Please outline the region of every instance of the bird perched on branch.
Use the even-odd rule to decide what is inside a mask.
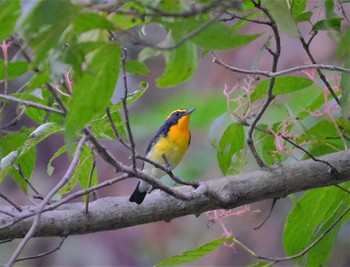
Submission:
[[[163,125],[158,130],[148,146],[145,157],[161,165],[169,165],[170,169],[174,169],[180,162],[188,148],[191,138],[191,134],[189,128],[190,115],[195,110],[194,108],[188,110],[182,109],[176,110],[170,113]],[[140,180],[135,190],[132,194],[129,199],[130,202],[135,202],[138,204],[142,203],[147,193],[153,190],[151,185],[142,180]],[[143,172],[158,179],[165,175],[164,171],[147,162],[144,161]]]

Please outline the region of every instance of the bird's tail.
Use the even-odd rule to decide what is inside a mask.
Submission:
[[[150,186],[150,185],[140,180],[136,187],[134,191],[130,197],[129,200],[130,202],[134,202],[138,204],[141,204],[146,196],[148,190]]]

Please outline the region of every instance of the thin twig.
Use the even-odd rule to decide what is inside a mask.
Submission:
[[[191,186],[196,189],[197,187],[198,189],[199,184],[198,182],[184,181],[180,179],[176,176],[173,174],[171,165],[167,158],[165,154],[163,152],[162,157],[165,163],[165,167],[167,170],[167,172],[166,172],[169,176],[174,182],[179,184]]]
[[[128,88],[126,72],[125,68],[125,64],[127,57],[127,51],[124,47],[122,50],[123,54],[122,61],[122,77],[124,84],[124,95],[121,100],[123,108],[125,120],[125,125],[127,130],[130,147],[131,154],[132,164],[134,170],[136,169],[135,144],[131,129],[130,122],[127,105]]]
[[[316,162],[318,162],[322,163],[326,165],[330,168],[332,173],[335,174],[339,174],[338,170],[328,162],[327,161],[315,158],[313,155],[301,146],[295,143],[289,139],[282,135],[280,136],[286,141],[302,151],[310,157],[310,158]]]
[[[346,189],[343,187],[337,184],[333,185],[345,192],[349,194],[350,194],[350,190]]]
[[[19,114],[13,119],[11,121],[0,127],[0,130],[2,130],[14,125],[17,124],[17,123],[22,117],[25,113],[25,110],[27,109],[23,108],[22,108]]]
[[[265,25],[270,25],[270,22],[268,21],[264,21],[252,19],[250,19],[246,17],[241,16],[233,13],[226,12],[224,13],[230,16],[229,18],[224,18],[220,20],[224,22],[230,21],[236,19],[237,19],[253,23]]]
[[[251,152],[255,159],[257,163],[260,167],[266,167],[264,162],[259,155],[255,147],[253,139],[253,133],[259,121],[267,109],[268,107],[275,97],[273,94],[273,89],[275,82],[275,77],[272,77],[269,82],[267,93],[267,97],[263,105],[253,121],[248,131],[247,143]],[[271,23],[269,25],[273,31],[275,39],[276,47],[272,54],[273,58],[272,68],[272,72],[277,72],[277,66],[279,59],[281,51],[281,45],[279,32],[276,24],[269,12],[266,8],[257,3],[253,1],[254,6],[261,10],[267,16]]]
[[[40,222],[41,215],[44,209],[47,204],[55,194],[59,191],[62,186],[68,182],[74,170],[79,162],[80,156],[83,150],[87,137],[86,135],[83,135],[78,145],[74,156],[65,174],[60,181],[45,197],[40,204],[36,210],[34,219],[32,224],[30,228],[6,264],[5,267],[9,267],[12,266],[27,243],[31,239],[35,232]]]
[[[254,257],[263,260],[272,261],[270,262],[276,263],[285,261],[289,261],[303,256],[320,242],[337,224],[350,210],[350,206],[348,208],[344,210],[340,216],[334,221],[330,227],[325,230],[318,238],[302,251],[294,255],[286,257],[280,258],[269,258],[271,257],[260,256],[236,239],[233,239],[233,242],[241,247],[248,253]]]
[[[277,201],[278,200],[277,198],[273,198],[273,203],[272,201],[270,209],[266,217],[260,222],[258,226],[257,226],[252,229],[256,230],[260,229],[267,221],[270,217]]]
[[[26,106],[33,107],[39,109],[56,113],[61,115],[65,115],[65,113],[63,111],[47,106],[37,103],[30,101],[19,99],[8,95],[0,94],[0,99],[8,100],[9,101],[18,103],[22,104]]]
[[[317,68],[316,70],[318,73],[320,77],[320,78],[323,82],[339,106],[340,106],[340,101],[336,94],[327,80],[327,79],[321,70]],[[303,47],[309,58],[313,64],[316,64],[316,62],[310,50],[310,42],[312,41],[306,42],[305,40],[301,34],[300,32],[300,36],[299,40],[301,41]]]
[[[64,104],[60,97],[57,95],[56,91],[53,86],[49,83],[47,81],[46,86],[49,90],[52,95],[56,101],[61,110],[63,111],[64,115],[66,115],[67,111],[67,109]]]
[[[96,149],[97,153],[108,163],[114,167],[118,172],[122,170],[122,164],[118,161],[116,159],[103,145],[101,145],[89,128],[85,127],[83,130],[86,135],[87,135],[89,140]]]
[[[42,198],[40,193],[36,189],[24,175],[21,168],[20,164],[18,164],[16,168],[17,171],[21,177],[28,185],[34,192],[35,194],[41,198]]]
[[[231,71],[239,73],[256,75],[259,76],[264,76],[269,78],[282,76],[290,73],[299,72],[304,70],[315,69],[321,69],[333,71],[337,71],[346,73],[350,73],[350,69],[340,67],[332,65],[318,64],[312,64],[299,66],[286,69],[279,71],[274,72],[258,70],[254,70],[242,69],[232,66],[229,65],[218,58],[216,54],[212,52],[213,58],[212,62],[222,66],[223,67]]]
[[[14,218],[15,216],[15,215],[9,212],[5,211],[1,209],[0,208],[0,213],[2,213],[9,216],[9,217]]]
[[[22,208],[19,206],[14,202],[0,192],[0,197],[4,199],[5,200],[14,207],[17,211],[22,212]]]
[[[90,193],[105,187],[107,187],[111,185],[124,180],[130,177],[128,174],[123,174],[123,175],[110,179],[91,187],[77,191],[63,198],[62,199],[47,206],[44,210],[45,211],[53,210],[69,201],[84,195],[86,195]]]
[[[350,24],[350,20],[347,15],[344,8],[342,3],[341,0],[337,0],[338,7],[340,10],[345,20],[348,24]]]
[[[86,187],[90,188],[91,186],[93,174],[96,166],[96,161],[95,157],[94,152],[92,152],[92,156],[93,160],[92,165],[90,169],[88,182],[88,186]],[[88,214],[88,210],[90,194],[89,192],[87,195],[86,193],[86,197],[85,210],[86,214]]]
[[[106,114],[110,124],[113,132],[114,134],[117,138],[120,143],[126,148],[130,150],[131,149],[128,143],[126,143],[120,135],[117,129],[116,128],[115,124],[112,118],[109,107],[107,107],[106,110]]]
[[[16,259],[15,262],[23,261],[28,260],[40,258],[46,256],[55,252],[59,250],[63,244],[67,236],[63,236],[60,241],[56,247],[48,251],[41,253],[37,255],[29,256]]]

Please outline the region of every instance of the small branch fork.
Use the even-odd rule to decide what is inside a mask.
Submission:
[[[255,159],[257,163],[260,167],[266,167],[264,162],[259,155],[256,149],[253,139],[253,133],[259,121],[275,97],[273,94],[273,89],[275,82],[275,77],[272,77],[269,82],[267,94],[267,97],[263,105],[252,122],[248,131],[247,143],[251,152]],[[265,7],[261,6],[260,1],[256,2],[252,0],[253,5],[264,13],[268,18],[270,22],[268,24],[271,28],[274,34],[275,42],[275,47],[276,45],[275,51],[268,49],[273,58],[272,67],[272,72],[276,72],[279,59],[281,52],[281,42],[279,32],[276,24],[269,12]]]
[[[21,261],[37,259],[48,255],[53,253],[59,250],[63,244],[67,236],[63,236],[55,248],[52,249],[42,253],[36,255],[24,257],[16,259],[15,262],[17,262]]]
[[[5,267],[9,267],[12,266],[24,248],[27,242],[31,239],[34,234],[36,229],[40,223],[40,217],[43,212],[45,207],[51,199],[69,180],[74,171],[75,167],[77,166],[86,141],[87,141],[87,137],[85,134],[81,139],[78,145],[74,156],[65,174],[62,178],[60,182],[50,191],[40,203],[36,209],[34,219],[32,225],[27,233],[20,243],[17,247],[15,251],[5,265]]]
[[[327,80],[327,79],[323,73],[320,68],[316,68],[316,70],[321,79],[324,83],[327,88],[332,95],[337,104],[340,105],[340,101],[338,97]],[[302,35],[300,33],[300,42],[301,42],[303,47],[309,58],[313,64],[316,64],[316,62],[310,50],[310,44],[316,34],[311,36],[310,40],[307,43],[306,41]]]

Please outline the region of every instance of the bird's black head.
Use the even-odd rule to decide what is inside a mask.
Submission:
[[[172,112],[171,112],[167,118],[166,122],[169,126],[174,125],[178,123],[180,119],[186,116],[189,116],[194,110],[195,112],[195,108],[193,108],[188,110],[184,109],[179,109]]]

